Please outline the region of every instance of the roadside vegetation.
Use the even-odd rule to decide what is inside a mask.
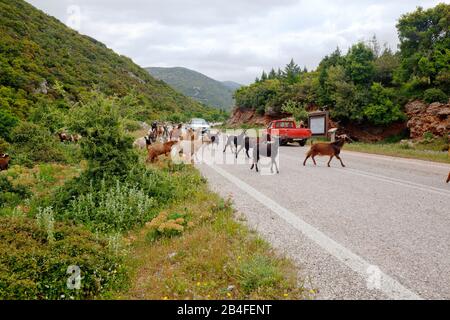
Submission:
[[[450,40],[449,33],[450,5],[443,3],[426,10],[419,8],[413,12],[402,15],[398,21],[397,26],[400,42],[399,50],[395,51],[389,47],[380,45],[375,36],[370,41],[355,43],[345,54],[338,48],[332,53],[324,57],[316,70],[312,71],[302,68],[292,60],[284,69],[265,71],[250,85],[242,87],[235,92],[236,107],[255,110],[259,115],[288,113],[300,120],[305,118],[305,110],[324,108],[330,111],[331,118],[343,125],[350,123],[386,127],[396,122],[401,122],[407,120],[403,107],[409,100],[420,99],[429,102],[447,102],[450,95]]]
[[[447,163],[450,163],[449,142],[447,137],[441,138],[434,137],[429,135],[428,138],[425,138],[419,141],[392,141],[386,140],[376,143],[364,143],[358,142],[344,145],[344,149],[347,150],[361,152],[400,157],[424,160]]]
[[[312,297],[314,293],[305,291],[297,276],[295,267],[287,260],[276,255],[266,243],[235,220],[231,204],[209,191],[206,182],[194,167],[165,160],[150,166],[145,165],[145,154],[132,149],[133,137],[125,131],[138,128],[120,113],[127,99],[105,96],[98,92],[88,95],[71,107],[64,120],[68,130],[82,134],[79,144],[59,142],[58,137],[43,133],[45,126],[23,121],[12,131],[6,147],[17,155],[9,169],[0,173],[0,299],[81,299],[144,298],[163,299],[256,298],[295,299]],[[35,137],[28,132],[41,132],[44,138]],[[59,157],[48,158],[49,153]]]

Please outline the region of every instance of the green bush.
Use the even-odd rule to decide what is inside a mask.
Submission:
[[[368,121],[376,125],[385,126],[397,121],[403,120],[407,119],[405,115],[401,110],[399,105],[394,102],[394,93],[392,89],[384,88],[380,83],[374,83],[370,89],[371,99],[372,103],[367,106],[364,111],[364,115]]]
[[[49,242],[47,231],[39,226],[36,221],[28,218],[6,217],[0,217],[0,299],[90,299],[102,297],[107,297],[110,292],[123,284],[126,278],[121,256],[109,249],[109,244],[108,240],[102,240],[82,227],[76,227],[62,223],[55,223],[53,233],[54,240]],[[79,266],[81,273],[81,285],[79,290],[67,288],[67,281],[70,275],[66,273],[69,266]]]
[[[38,162],[68,162],[65,153],[64,155],[63,147],[56,138],[50,134],[49,130],[39,125],[27,122],[20,122],[14,129],[12,132],[12,152],[11,150],[12,161],[17,164],[22,164],[30,166]]]
[[[76,198],[71,200],[66,210],[59,215],[61,219],[83,224],[87,226],[92,230],[107,233],[127,231],[136,226],[141,225],[153,218],[153,209],[156,205],[155,201],[136,185],[132,185],[128,183],[117,180],[115,185],[110,186],[103,181],[99,189],[95,188],[91,186],[89,192],[80,195]]]
[[[0,109],[0,139],[2,138],[9,141],[12,129],[17,125],[18,121],[18,119],[8,111],[4,109]]]
[[[430,103],[436,102],[447,103],[449,99],[449,97],[440,89],[436,88],[432,88],[426,90],[423,95],[423,98],[425,102]]]
[[[102,180],[113,180],[116,178],[124,178],[133,166],[137,163],[137,155],[132,148],[132,144],[133,138],[125,134],[122,124],[122,119],[120,116],[120,100],[113,98],[107,98],[99,93],[95,97],[91,97],[88,101],[82,103],[78,106],[74,107],[70,127],[71,131],[79,133],[83,137],[80,142],[82,155],[88,162],[88,166],[87,170],[84,174],[87,180],[93,180],[94,185],[98,185]]]
[[[26,187],[22,185],[13,185],[6,175],[0,175],[0,210],[8,206],[12,206],[12,207],[16,206],[20,203],[27,198],[31,196],[30,190]]]
[[[0,153],[4,153],[8,152],[9,147],[10,149],[10,145],[7,141],[0,137]]]

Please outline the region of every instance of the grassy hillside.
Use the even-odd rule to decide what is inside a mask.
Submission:
[[[21,0],[0,0],[0,110],[7,110],[20,119],[25,119],[34,108],[42,104],[63,103],[63,95],[67,95],[65,101],[78,101],[83,94],[94,89],[108,95],[124,96],[133,91],[136,101],[130,115],[136,119],[143,120],[154,117],[163,117],[176,113],[203,112],[208,111],[205,107],[175,91],[163,82],[155,79],[128,58],[117,54],[103,44],[87,36],[82,35],[66,26],[59,21]]]
[[[230,109],[234,104],[232,96],[234,89],[230,89],[230,87],[221,82],[215,80],[195,71],[181,67],[169,68],[150,67],[145,69],[156,78],[164,81],[180,92],[205,104],[214,107],[224,109]]]

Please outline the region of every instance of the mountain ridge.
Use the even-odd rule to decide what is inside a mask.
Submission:
[[[96,90],[107,95],[127,96],[131,91],[136,94],[138,105],[131,112],[131,117],[140,120],[165,117],[175,114],[201,112],[209,110],[196,101],[181,94],[162,81],[156,79],[129,58],[118,54],[99,41],[69,28],[57,19],[47,14],[22,0],[9,1],[0,0],[0,107],[20,119],[26,119],[32,111],[42,105],[65,103],[61,92],[72,101],[77,101],[86,92]]]
[[[197,71],[183,67],[146,67],[145,69],[154,77],[165,82],[180,92],[200,102],[213,107],[228,110],[230,110],[234,105],[233,93],[235,89],[241,85],[231,81],[218,81]]]

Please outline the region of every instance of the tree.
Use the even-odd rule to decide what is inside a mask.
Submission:
[[[293,59],[291,59],[291,61],[286,66],[283,72],[283,78],[288,84],[292,84],[298,81],[299,77],[301,73],[301,68],[295,63]]]
[[[274,69],[272,68],[270,72],[269,71],[268,79],[276,79],[277,77],[277,75]]]
[[[393,102],[394,94],[393,90],[385,88],[379,83],[375,83],[370,87],[371,103],[365,108],[364,115],[368,121],[376,125],[385,126],[397,121],[402,120],[406,118],[405,114],[400,110],[400,106]]]
[[[390,48],[385,47],[382,53],[375,59],[374,64],[374,81],[380,83],[384,86],[392,86],[393,82],[394,74],[395,70],[398,68],[400,63],[398,54],[394,54]]]
[[[441,84],[444,78],[444,85],[447,81],[450,70],[450,4],[446,4],[442,3],[433,8],[426,10],[420,7],[414,12],[403,15],[399,20],[397,26],[399,36],[400,44],[401,65],[398,74],[398,82],[405,82],[413,80],[416,77],[426,77],[429,85]],[[445,84],[442,88],[449,92],[450,89]]]
[[[98,94],[87,101],[78,106],[74,107],[72,112],[71,131],[79,133],[83,137],[81,141],[81,152],[83,156],[88,162],[88,168],[85,177],[97,184],[102,180],[110,181],[114,178],[122,178],[126,176],[137,160],[137,156],[132,149],[132,138],[124,133],[119,110],[121,103],[117,98],[107,98],[100,94]]]
[[[292,114],[293,117],[298,121],[307,121],[308,117],[308,113],[305,109],[304,105],[296,102],[292,100],[287,100],[282,106],[281,110],[286,113]]]
[[[261,81],[265,81],[269,78],[268,77],[265,71],[263,71],[261,77]]]
[[[375,70],[373,62],[375,57],[373,51],[366,45],[363,42],[359,42],[351,47],[345,58],[345,67],[347,74],[353,82],[357,85],[364,85],[369,86],[374,76]]]

